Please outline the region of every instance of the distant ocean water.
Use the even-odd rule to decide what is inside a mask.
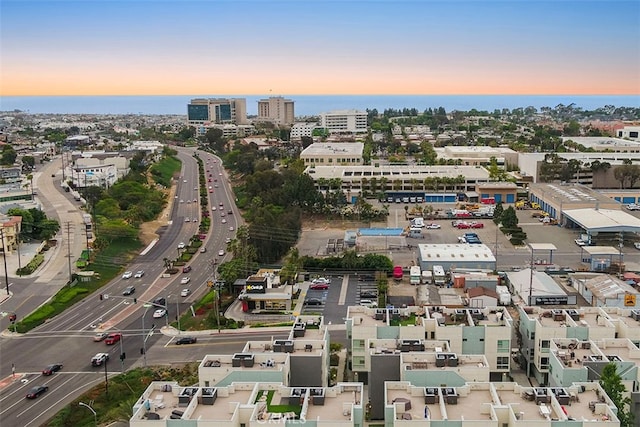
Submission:
[[[421,112],[428,108],[444,107],[446,111],[459,110],[467,111],[473,109],[491,111],[506,108],[511,109],[532,106],[537,108],[548,107],[552,108],[560,104],[568,105],[572,103],[585,110],[591,110],[608,105],[620,107],[640,107],[640,96],[621,96],[521,95],[363,95],[318,95],[284,96],[295,101],[295,116],[309,116],[333,110],[348,109],[366,110],[374,108],[381,112],[385,109],[417,108]],[[257,115],[257,101],[268,96],[224,95],[185,95],[183,96],[35,96],[31,97],[13,96],[0,97],[0,111],[22,110],[34,114],[143,114],[147,115],[164,114],[186,115],[187,105],[192,98],[246,98],[248,115]]]

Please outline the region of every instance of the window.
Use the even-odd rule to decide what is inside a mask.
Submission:
[[[542,357],[541,360],[540,368],[543,369],[548,369],[549,367],[549,358],[547,357]]]
[[[550,343],[550,341],[548,340],[541,340],[541,352],[544,353],[549,353]]]
[[[510,351],[510,340],[498,340],[497,343],[497,352],[500,353],[509,353]]]
[[[509,357],[507,356],[498,356],[496,360],[496,365],[497,369],[509,369]]]

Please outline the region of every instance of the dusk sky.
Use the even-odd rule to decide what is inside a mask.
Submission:
[[[565,1],[505,0],[501,1],[423,0],[400,1],[384,0],[288,0],[214,0],[60,1],[2,0],[0,7],[0,96],[48,95],[171,95],[232,94],[239,95],[412,94],[419,95],[515,94],[640,95],[640,1],[593,0]]]

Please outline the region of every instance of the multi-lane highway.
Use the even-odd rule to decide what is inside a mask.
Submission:
[[[226,247],[226,239],[232,237],[240,219],[235,206],[232,192],[219,159],[207,153],[199,152],[205,166],[205,176],[215,177],[217,186],[209,192],[209,182],[199,183],[197,162],[193,157],[193,150],[180,149],[178,155],[183,164],[171,210],[169,226],[160,231],[160,239],[125,269],[132,271],[144,270],[143,277],[125,279],[118,277],[94,294],[27,334],[20,336],[3,337],[0,341],[0,379],[4,379],[0,387],[0,424],[7,427],[39,425],[72,400],[81,392],[104,379],[104,369],[91,367],[90,360],[97,352],[109,352],[108,372],[117,372],[135,365],[195,360],[212,351],[225,352],[224,347],[217,347],[218,337],[199,339],[198,344],[189,346],[171,346],[171,339],[158,333],[149,334],[154,326],[156,330],[175,317],[178,309],[182,312],[207,291],[206,282],[212,275],[211,260],[223,261],[224,257],[218,256],[218,251]],[[190,238],[198,232],[198,220],[201,215],[199,185],[206,185],[210,203],[208,209],[222,203],[225,211],[233,210],[234,214],[225,216],[226,224],[222,224],[222,217],[212,212],[212,226],[205,243],[208,252],[196,254],[190,263],[192,272],[164,278],[164,259],[175,259],[178,255],[178,243],[188,243]],[[121,342],[109,347],[103,342],[92,342],[96,327],[120,332],[125,336]],[[151,316],[156,307],[143,304],[158,297],[166,298],[168,314],[167,318],[156,319]],[[26,391],[33,385],[48,385],[49,391],[36,400],[25,400]],[[64,370],[49,377],[41,377],[40,372],[48,363],[64,363]],[[135,286],[135,293],[129,297],[123,297],[122,292],[128,286]],[[237,352],[241,347],[242,339],[234,340],[232,345],[227,338],[227,343]],[[180,297],[180,291],[187,286],[193,291],[189,297]],[[189,285],[179,283],[185,275],[191,278]],[[12,364],[17,377],[23,381],[12,381]],[[120,357],[122,351],[127,357],[121,362]],[[142,347],[147,349],[146,354],[141,356]],[[144,344],[143,337],[149,337]],[[132,303],[135,296],[137,304]]]

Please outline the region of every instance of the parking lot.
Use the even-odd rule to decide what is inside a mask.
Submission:
[[[491,219],[473,219],[483,224],[483,228],[477,228],[472,230],[455,228],[451,224],[453,219],[432,221],[442,226],[440,229],[422,229],[422,238],[403,237],[404,244],[398,245],[389,243],[386,247],[382,243],[382,249],[375,251],[389,256],[394,265],[401,265],[406,268],[417,263],[417,245],[423,243],[458,243],[458,237],[469,231],[476,233],[480,241],[497,253],[498,269],[525,268],[531,263],[532,254],[527,246],[514,247]],[[551,253],[533,253],[534,265],[545,265],[551,263],[576,269],[583,267],[581,249],[574,241],[580,237],[582,230],[565,228],[555,225],[546,225],[531,216],[532,210],[517,210],[519,224],[527,234],[529,243],[552,243],[557,249]],[[325,249],[328,239],[344,239],[346,230],[370,227],[404,228],[409,226],[409,222],[405,217],[405,204],[394,204],[390,206],[390,211],[386,222],[378,223],[327,222],[305,227],[298,245],[300,255],[319,256],[327,256]],[[633,247],[633,241],[638,237],[629,235],[625,239],[625,245],[623,249],[625,264],[634,266],[640,264],[640,251]],[[443,204],[436,207],[442,211],[455,207]],[[617,243],[605,241],[605,245]],[[426,218],[425,222],[432,222]]]

